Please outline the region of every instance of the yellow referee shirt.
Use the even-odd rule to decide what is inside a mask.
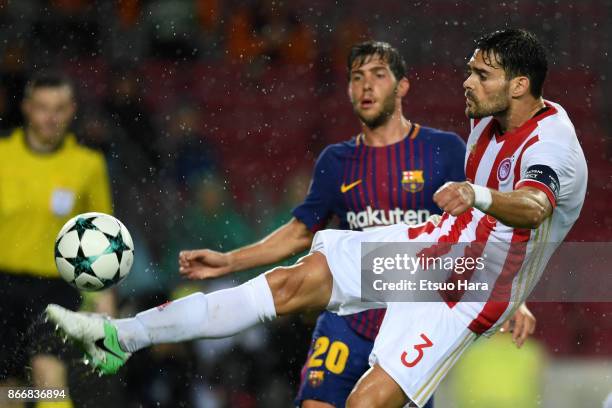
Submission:
[[[92,211],[111,213],[110,189],[105,161],[101,154],[77,144],[73,134],[68,134],[59,150],[47,153],[37,153],[28,148],[23,129],[17,129],[7,138],[0,139],[0,272],[32,275],[53,278],[59,277],[54,261],[54,240],[62,225],[70,218],[80,213]]]

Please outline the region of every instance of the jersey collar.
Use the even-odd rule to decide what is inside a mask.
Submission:
[[[513,135],[520,134],[524,132],[528,129],[534,129],[539,121],[558,112],[557,109],[549,102],[544,99],[545,108],[538,111],[535,115],[520,126],[514,130],[510,132],[502,133],[499,126],[499,122],[493,117],[493,132],[496,142],[500,143]]]
[[[406,138],[415,139],[419,133],[421,127],[419,124],[411,122],[410,127],[407,132],[405,137],[391,145],[404,142]],[[376,148],[376,147],[365,145],[365,134],[361,131],[355,138],[356,147],[362,145],[369,148]],[[387,146],[378,146],[381,147],[389,147]]]

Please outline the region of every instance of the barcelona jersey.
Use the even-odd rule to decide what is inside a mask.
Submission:
[[[424,222],[430,215],[441,213],[433,200],[433,193],[447,181],[465,181],[464,169],[465,143],[458,135],[423,126],[412,124],[407,136],[399,142],[387,146],[377,147],[365,145],[363,133],[343,143],[332,144],[323,150],[316,162],[311,184],[306,199],[292,211],[293,216],[302,222],[313,232],[324,228],[334,216],[338,218],[342,229],[360,230],[400,223],[412,225]],[[345,317],[350,327],[363,337],[373,341],[384,316],[384,309],[366,311]]]

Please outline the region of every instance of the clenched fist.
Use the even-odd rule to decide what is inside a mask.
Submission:
[[[437,190],[433,197],[434,202],[445,212],[449,213],[450,215],[457,216],[465,212],[469,209],[473,207],[475,198],[474,191],[469,182],[447,182]]]

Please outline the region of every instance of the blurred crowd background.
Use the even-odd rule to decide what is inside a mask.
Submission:
[[[407,117],[421,124],[455,131],[466,139],[469,127],[463,113],[463,81],[466,60],[473,50],[473,39],[480,33],[511,24],[533,30],[549,49],[551,65],[544,96],[562,104],[571,116],[588,159],[590,173],[588,194],[582,217],[568,237],[574,241],[612,241],[612,216],[608,209],[612,186],[612,116],[606,95],[612,94],[612,61],[608,45],[612,42],[612,2],[592,1],[428,2],[221,0],[0,0],[0,127],[5,135],[21,123],[20,101],[26,80],[34,71],[49,68],[66,73],[76,84],[80,110],[73,130],[82,143],[105,152],[109,168],[115,213],[129,228],[136,244],[136,261],[130,277],[118,288],[121,314],[127,314],[194,290],[212,291],[251,277],[250,273],[200,284],[180,280],[176,260],[180,249],[205,247],[225,251],[254,241],[289,220],[289,210],[305,197],[314,160],[325,144],[348,139],[360,130],[346,95],[346,54],[352,43],[371,38],[388,41],[402,51],[408,61],[411,90],[404,103]],[[93,377],[90,391],[101,401],[116,401],[121,407],[290,407],[309,342],[313,316],[300,316],[260,327],[232,339],[155,347],[137,354],[119,377],[99,386]],[[439,394],[440,407],[470,407],[471,391],[492,389],[492,401],[510,400],[483,406],[558,407],[596,406],[612,388],[612,306],[608,303],[574,304],[530,304],[540,323],[535,338],[526,349],[516,353],[504,338],[494,339],[475,351],[493,362],[484,369],[477,354],[464,359]],[[594,279],[609,277],[609,271],[592,271]]]

